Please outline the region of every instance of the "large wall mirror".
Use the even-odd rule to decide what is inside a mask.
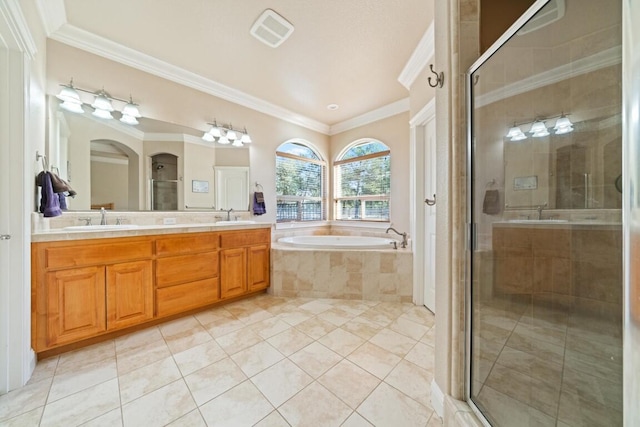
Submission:
[[[202,140],[202,131],[175,124],[142,117],[136,126],[127,125],[116,119],[106,120],[93,117],[89,112],[81,114],[63,110],[54,96],[49,96],[48,107],[48,123],[49,127],[47,151],[51,167],[63,178],[67,179],[77,195],[68,201],[69,210],[84,210],[104,208],[123,211],[160,210],[227,210],[248,211],[250,154],[249,147],[222,146]],[[237,168],[232,170],[244,170],[247,177],[243,180],[234,180],[234,193],[238,196],[221,198],[216,193],[218,187],[216,169]]]

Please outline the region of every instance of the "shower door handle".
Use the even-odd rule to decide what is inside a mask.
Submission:
[[[429,206],[434,206],[436,203],[436,194],[433,194],[433,199],[426,198],[425,201],[425,203]]]

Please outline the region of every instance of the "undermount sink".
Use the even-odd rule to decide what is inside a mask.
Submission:
[[[122,230],[133,229],[138,228],[138,225],[128,224],[120,224],[118,225],[114,224],[109,225],[88,225],[74,226],[64,227],[64,230],[71,231],[105,231]]]
[[[231,220],[229,221],[218,221],[214,224],[217,226],[235,225],[254,224],[256,223],[256,221],[250,220]]]

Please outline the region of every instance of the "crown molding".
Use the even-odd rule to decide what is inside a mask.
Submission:
[[[435,51],[434,32],[434,24],[432,22],[424,34],[401,73],[398,78],[398,80],[408,91],[415,80],[434,55]]]
[[[526,78],[474,98],[474,108],[479,108],[501,100],[569,79],[584,74],[621,63],[622,59],[622,46],[616,46],[592,55]]]
[[[50,35],[52,39],[77,48],[157,76],[243,106],[283,120],[327,135],[329,131],[328,125],[296,113],[256,97],[237,90],[171,64],[71,25],[66,24]]]
[[[64,0],[36,0],[36,6],[40,16],[40,18],[46,33],[49,36],[65,24],[67,23],[66,16],[66,10],[64,4]]]
[[[411,128],[425,124],[427,120],[434,116],[436,112],[435,97],[433,97],[423,108],[410,119],[409,124]]]
[[[332,125],[328,134],[331,135],[335,135],[355,128],[387,118],[410,110],[410,105],[409,98],[405,98],[361,115],[336,124]]]
[[[0,3],[0,40],[8,49],[17,50],[32,58],[36,55],[37,51],[36,45],[28,26],[19,3],[15,0],[5,0]]]

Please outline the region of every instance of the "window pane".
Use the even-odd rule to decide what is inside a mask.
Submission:
[[[276,153],[276,170],[277,222],[296,221],[316,221],[325,219],[325,211],[324,207],[326,196],[324,185],[325,165],[316,163],[319,159],[315,152],[308,147],[297,143],[284,143]],[[284,153],[296,156],[301,158],[284,157]]]
[[[341,157],[341,161],[342,160],[353,158],[376,153],[388,150],[388,147],[382,143],[377,141],[369,141],[371,142],[364,143],[351,148]]]
[[[336,167],[337,175],[337,197],[347,197],[367,195],[369,196],[373,195],[388,196],[390,192],[390,155],[386,156],[340,164]]]
[[[322,193],[322,166],[317,164],[289,158],[277,156],[276,161],[276,189],[277,195],[282,195],[308,197],[321,197]]]
[[[311,149],[301,144],[292,142],[289,142],[284,144],[279,147],[278,151],[287,153],[306,158],[317,160],[321,160],[315,152]]]

